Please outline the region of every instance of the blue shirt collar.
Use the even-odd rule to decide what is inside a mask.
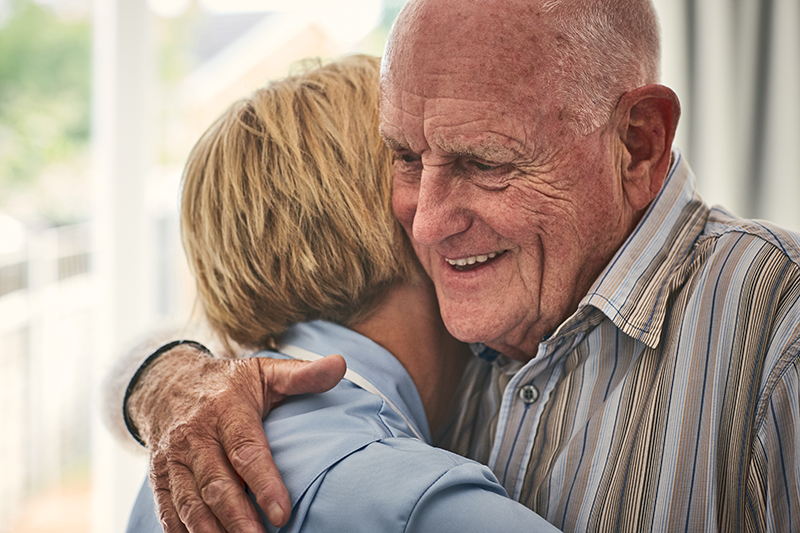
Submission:
[[[293,325],[281,338],[282,343],[294,345],[323,356],[337,353],[343,356],[349,369],[353,370],[367,380],[385,395],[419,430],[427,443],[431,442],[430,432],[422,401],[412,379],[399,361],[388,351],[370,339],[354,331],[334,323],[319,320]]]

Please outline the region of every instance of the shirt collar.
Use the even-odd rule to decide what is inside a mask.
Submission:
[[[319,320],[297,324],[288,329],[281,339],[282,343],[294,345],[323,356],[340,353],[345,359],[348,368],[354,371],[372,384],[394,404],[419,430],[427,443],[432,441],[423,405],[417,389],[408,373],[399,361],[388,351],[370,339],[348,328],[329,322]]]
[[[658,345],[667,310],[667,301],[671,292],[679,286],[680,265],[691,251],[694,243],[702,232],[709,210],[697,193],[694,175],[679,150],[675,149],[672,155],[673,161],[663,187],[634,230],[597,279],[581,302],[576,314],[559,327],[551,338],[572,331],[581,324],[592,324],[598,321],[591,318],[591,308],[598,309],[626,334],[653,348]]]

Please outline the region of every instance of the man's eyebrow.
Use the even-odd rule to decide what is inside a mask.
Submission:
[[[384,142],[389,149],[394,151],[398,151],[408,149],[408,147],[401,142],[384,134],[381,130],[380,134]]]
[[[459,149],[453,146],[452,154],[465,159],[474,159],[486,161],[498,161],[509,162],[519,158],[519,152],[505,147],[501,148],[496,146],[479,146]]]
[[[484,136],[480,139],[467,142],[463,139],[446,139],[440,138],[436,139],[436,144],[444,151],[452,155],[463,158],[490,161],[495,161],[510,162],[518,159],[523,153],[523,147],[513,142],[503,142],[493,136]]]

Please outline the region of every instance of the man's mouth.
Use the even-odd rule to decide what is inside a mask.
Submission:
[[[499,252],[492,252],[488,254],[472,256],[458,259],[453,259],[445,258],[445,261],[459,271],[465,271],[473,269],[483,265],[488,262],[503,254],[504,250]]]

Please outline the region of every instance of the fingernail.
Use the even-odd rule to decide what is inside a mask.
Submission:
[[[280,505],[276,502],[271,502],[268,506],[267,512],[267,516],[270,521],[274,526],[278,527],[283,524],[284,513]]]

